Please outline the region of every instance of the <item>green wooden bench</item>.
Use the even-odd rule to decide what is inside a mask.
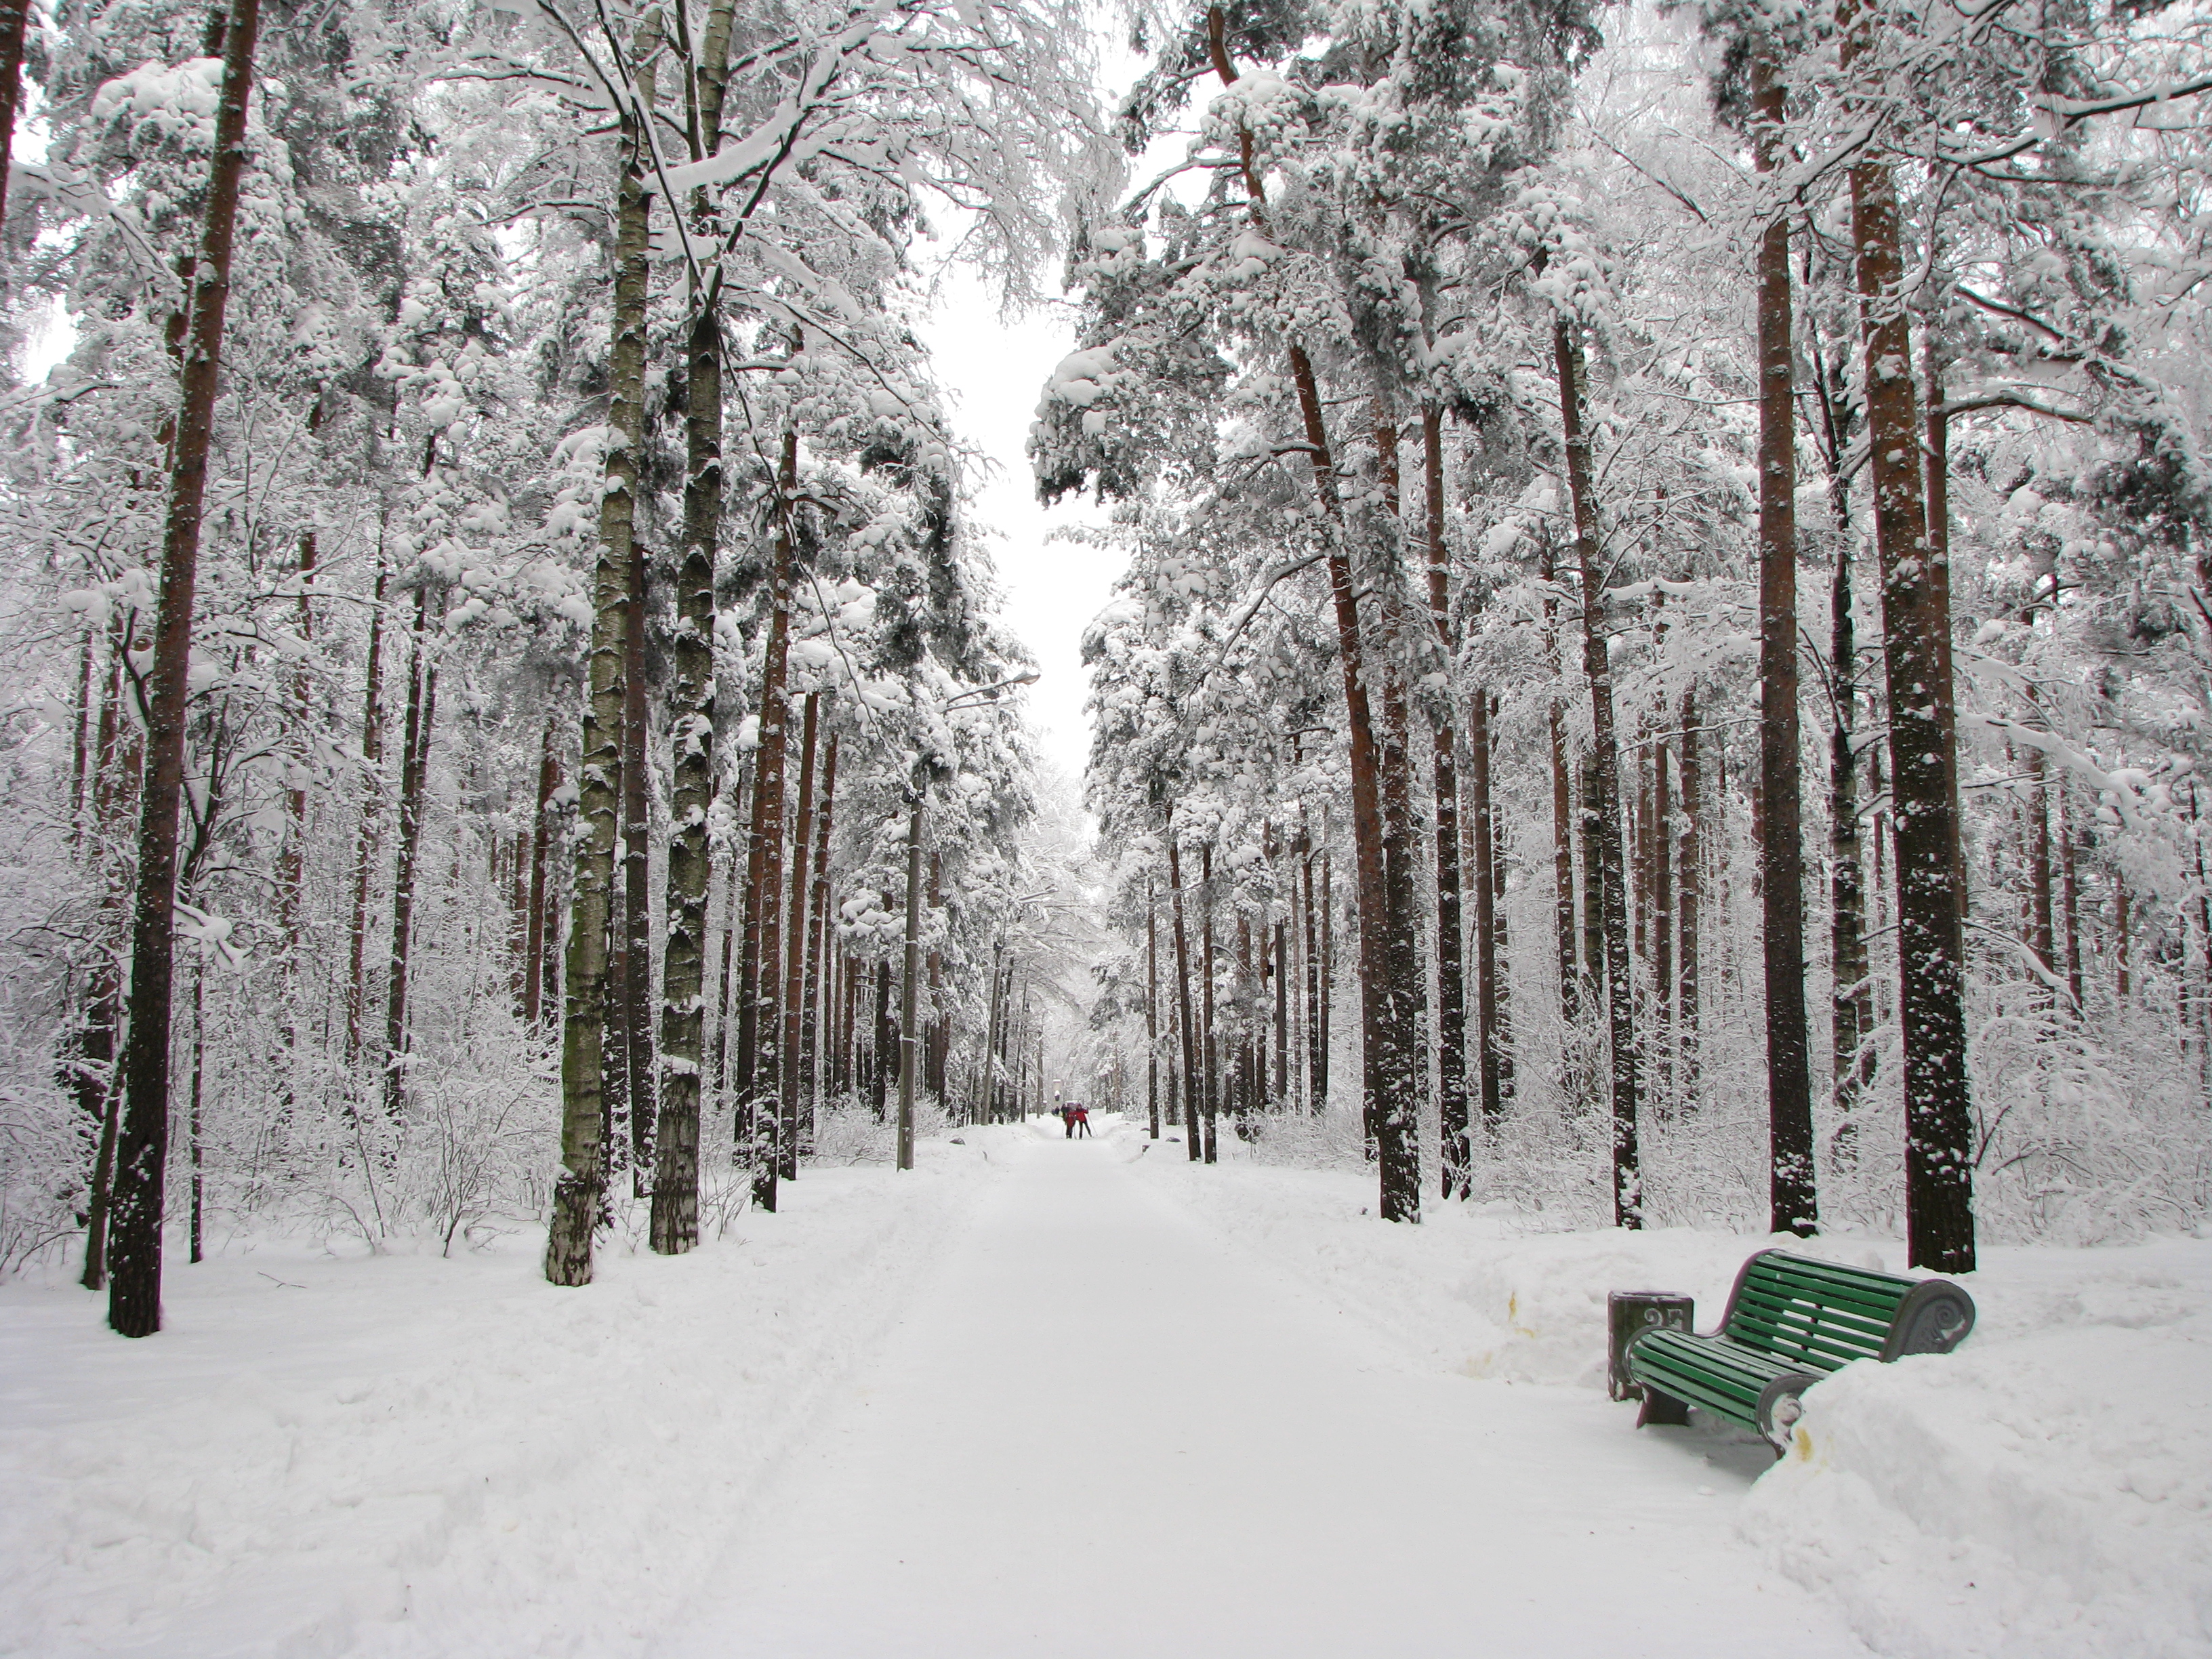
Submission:
[[[1805,1389],[1856,1359],[1891,1361],[1905,1355],[1948,1352],[1971,1332],[1976,1314],[1971,1297],[1958,1285],[1945,1279],[1917,1280],[1770,1249],[1752,1256],[1740,1271],[1719,1330],[1711,1336],[1693,1334],[1689,1298],[1654,1293],[1615,1293],[1613,1311],[1615,1397],[1642,1396],[1638,1423],[1686,1423],[1688,1405],[1755,1430],[1779,1449],[1787,1446]]]

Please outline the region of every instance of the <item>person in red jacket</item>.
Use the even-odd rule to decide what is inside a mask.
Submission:
[[[1062,1117],[1065,1127],[1065,1138],[1073,1138],[1076,1131],[1077,1108],[1071,1103],[1062,1104],[1060,1114]]]
[[[1079,1137],[1089,1138],[1091,1133],[1089,1127],[1087,1107],[1079,1103],[1073,1107],[1076,1129]]]

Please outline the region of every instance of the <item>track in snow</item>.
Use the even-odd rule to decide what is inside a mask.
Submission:
[[[1378,1354],[1325,1302],[1225,1254],[1134,1168],[1134,1142],[991,1135],[990,1152],[1016,1168],[988,1189],[877,1356],[848,1377],[757,1499],[708,1583],[651,1645],[683,1659],[728,1656],[1196,1656],[1474,1653],[1505,1656],[1791,1655],[1796,1659],[1865,1653],[1832,1611],[1768,1570],[1731,1529],[1735,1502],[1698,1484],[1703,1470],[1687,1457],[1655,1456],[1631,1436],[1624,1410],[1581,1391],[1424,1375]]]

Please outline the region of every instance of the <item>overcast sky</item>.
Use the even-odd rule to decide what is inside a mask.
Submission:
[[[1052,368],[1073,348],[1073,317],[1067,308],[1055,302],[1018,319],[1002,319],[993,296],[979,283],[957,270],[945,273],[943,302],[922,329],[938,376],[951,394],[952,423],[957,434],[979,454],[975,520],[997,533],[988,544],[1006,593],[1005,620],[1036,657],[1042,678],[1028,693],[1031,720],[1043,752],[1072,777],[1081,776],[1089,744],[1083,708],[1088,684],[1080,658],[1081,632],[1107,601],[1122,562],[1117,556],[1045,539],[1054,527],[1097,520],[1096,507],[1066,500],[1048,512],[1037,503],[1024,443],[1043,385]]]

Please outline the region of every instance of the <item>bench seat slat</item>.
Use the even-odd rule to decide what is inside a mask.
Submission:
[[[1900,1288],[1893,1281],[1857,1270],[1834,1271],[1820,1265],[1802,1266],[1795,1257],[1785,1262],[1769,1259],[1753,1263],[1749,1276],[1753,1279],[1820,1285],[1833,1298],[1864,1304],[1870,1310],[1893,1310],[1909,1287]]]
[[[1778,1305],[1818,1306],[1826,1317],[1873,1332],[1887,1331],[1895,1318],[1895,1305],[1879,1311],[1866,1309],[1850,1300],[1831,1297],[1823,1286],[1795,1285],[1761,1279],[1749,1279],[1738,1293],[1738,1301],[1753,1300]]]
[[[1770,1351],[1786,1351],[1792,1355],[1822,1363],[1826,1369],[1834,1370],[1859,1358],[1879,1358],[1880,1347],[1835,1334],[1817,1324],[1778,1323],[1741,1312],[1730,1322],[1726,1333],[1729,1340]]]
[[[1821,1279],[1753,1271],[1746,1277],[1744,1288],[1765,1293],[1809,1299],[1859,1318],[1886,1325],[1893,1319],[1901,1297],[1869,1295]]]
[[[1630,1373],[1634,1379],[1661,1392],[1743,1424],[1755,1425],[1758,1404],[1765,1388],[1776,1378],[1804,1368],[1723,1338],[1705,1338],[1673,1331],[1661,1331],[1640,1340],[1629,1352]]]
[[[1838,1316],[1833,1309],[1803,1300],[1784,1302],[1746,1289],[1739,1297],[1730,1323],[1749,1317],[1779,1328],[1795,1323],[1808,1328],[1819,1328],[1838,1341],[1856,1341],[1870,1351],[1878,1351],[1888,1332],[1888,1324],[1872,1325],[1855,1318]]]

